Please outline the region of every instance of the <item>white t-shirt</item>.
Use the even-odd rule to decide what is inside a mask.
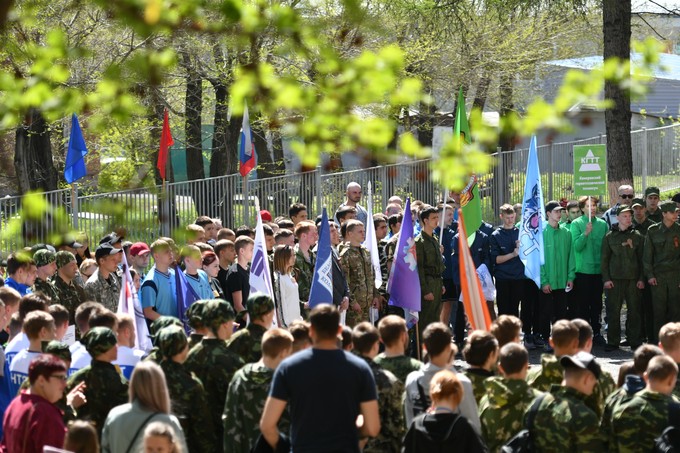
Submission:
[[[145,351],[118,345],[117,361],[111,362],[115,365],[118,365],[126,379],[130,380],[132,372],[136,366],[145,354]]]
[[[14,357],[9,368],[10,375],[8,380],[10,396],[12,398],[17,395],[22,384],[28,377],[28,370],[31,361],[41,353],[30,351],[26,348],[18,352]]]
[[[72,349],[72,359],[71,366],[68,371],[69,376],[70,376],[81,369],[86,367],[90,365],[92,359],[90,355],[82,344],[76,342],[81,346],[74,351]]]
[[[16,355],[21,351],[28,348],[30,344],[28,338],[24,332],[21,332],[10,341],[5,350],[5,356],[6,362],[10,365],[15,355]]]

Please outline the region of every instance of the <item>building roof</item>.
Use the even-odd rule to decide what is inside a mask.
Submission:
[[[654,70],[653,74],[654,78],[659,79],[680,80],[680,55],[661,53],[659,55],[660,61],[660,65]],[[603,56],[589,56],[587,57],[550,61],[546,64],[561,67],[586,70],[592,70],[603,64]],[[631,59],[633,70],[638,67],[643,55],[635,53],[631,53]]]

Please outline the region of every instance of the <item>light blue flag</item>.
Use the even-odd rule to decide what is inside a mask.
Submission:
[[[309,298],[309,307],[312,308],[317,305],[324,303],[333,304],[332,252],[331,247],[329,222],[326,208],[323,208],[322,220],[320,226],[318,246],[315,268]]]
[[[86,170],[84,158],[88,152],[86,146],[78,120],[77,116],[73,113],[72,120],[71,130],[66,159],[64,174],[66,182],[70,184],[85,176],[86,174]]]
[[[522,207],[522,217],[519,235],[520,246],[519,251],[519,256],[525,267],[525,276],[535,282],[538,288],[541,288],[540,273],[541,266],[544,262],[544,252],[543,233],[545,212],[536,144],[536,137],[532,135],[527,166],[525,189]]]

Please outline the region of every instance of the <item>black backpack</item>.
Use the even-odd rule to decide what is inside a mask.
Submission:
[[[535,400],[528,411],[527,418],[527,427],[511,438],[506,444],[502,446],[500,451],[503,453],[531,453],[535,451],[532,437],[530,432],[534,424],[534,420],[539,408],[547,393],[544,393]]]
[[[431,405],[430,399],[420,382],[420,377],[416,380],[416,384],[418,391],[418,396],[413,402],[413,416],[414,418],[421,414],[426,412]]]
[[[665,428],[661,435],[655,439],[655,443],[652,452],[657,453],[680,453],[680,404],[671,401],[668,408],[669,412],[668,419],[669,426]]]

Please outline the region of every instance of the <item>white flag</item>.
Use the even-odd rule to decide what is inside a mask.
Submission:
[[[274,295],[269,266],[268,253],[267,255],[266,243],[261,216],[258,208],[257,216],[256,235],[255,235],[253,255],[250,271],[249,279],[250,289],[250,294],[257,292],[264,293],[274,300]],[[276,313],[275,309],[274,321],[274,325],[277,326]]]
[[[123,274],[121,281],[121,290],[117,312],[131,315],[134,320],[133,326],[135,330],[135,348],[149,352],[153,347],[151,342],[145,317],[129,269],[125,253],[122,254]]]
[[[382,276],[380,264],[380,259],[378,251],[378,246],[373,219],[373,212],[372,189],[370,180],[367,185],[368,191],[368,196],[367,207],[368,215],[366,227],[366,237],[363,244],[369,251],[375,278],[374,283],[376,288],[380,288],[382,284]]]

